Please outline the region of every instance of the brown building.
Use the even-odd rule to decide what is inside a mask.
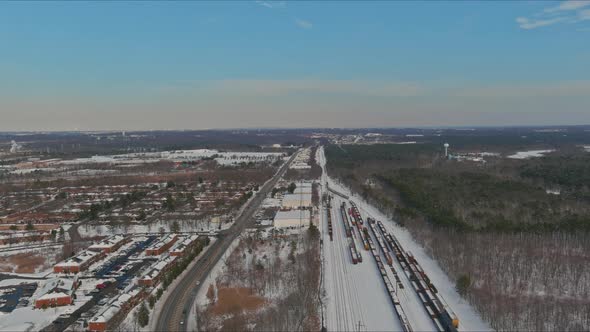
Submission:
[[[117,250],[124,244],[130,241],[130,238],[126,238],[125,236],[121,235],[116,235],[106,239],[105,239],[88,247],[88,251],[89,250],[97,252],[102,252],[106,254],[111,253]]]
[[[97,252],[88,250],[84,250],[75,256],[68,259],[55,265],[54,270],[55,273],[77,273],[86,270],[90,265],[99,260],[103,258],[106,255],[102,252]]]
[[[58,278],[54,278],[48,280],[41,288],[38,292],[40,296],[35,299],[35,308],[46,308],[73,304],[73,299],[72,295],[77,287],[78,283],[77,278],[72,279]]]
[[[176,234],[172,234],[168,235],[163,239],[157,242],[146,249],[146,255],[153,256],[159,255],[168,250],[176,241],[178,237]]]

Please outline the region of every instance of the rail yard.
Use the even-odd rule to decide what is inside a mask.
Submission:
[[[421,265],[418,258],[411,253],[412,248],[405,248],[397,238],[396,233],[390,222],[361,202],[344,188],[335,185],[325,174],[322,178],[323,199],[322,222],[322,230],[325,276],[324,286],[327,294],[325,329],[331,330],[378,331],[390,330],[409,331],[450,331],[469,330],[470,326],[462,325],[460,318],[446,301],[445,297],[430,276]]]

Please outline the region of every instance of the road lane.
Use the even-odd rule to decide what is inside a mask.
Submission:
[[[156,331],[186,331],[186,323],[190,314],[190,310],[200,288],[213,268],[222,257],[231,244],[243,231],[246,227],[254,225],[254,220],[253,216],[255,212],[266,197],[275,186],[277,182],[285,173],[296,154],[295,152],[291,157],[277,172],[272,179],[267,182],[247,205],[231,227],[227,231],[220,233],[218,241],[214,242],[209,250],[208,255],[203,257],[200,263],[195,264],[185,276],[170,293],[165,302],[158,318],[156,326]]]

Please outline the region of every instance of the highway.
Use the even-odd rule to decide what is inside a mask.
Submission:
[[[259,191],[247,204],[232,226],[226,231],[219,234],[218,240],[214,242],[208,250],[207,255],[202,258],[199,263],[195,264],[171,292],[163,305],[156,324],[155,330],[160,331],[185,331],[192,305],[200,288],[204,283],[212,269],[223,256],[232,242],[243,232],[245,228],[254,224],[254,219],[253,217],[259,206],[286,171],[297,153],[294,153],[291,157],[263,187]]]

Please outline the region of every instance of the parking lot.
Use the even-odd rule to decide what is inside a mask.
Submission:
[[[37,283],[21,283],[23,284],[0,287],[0,311],[5,313],[9,313],[13,311],[17,306],[25,306],[29,304],[28,300],[33,294],[37,288]]]

